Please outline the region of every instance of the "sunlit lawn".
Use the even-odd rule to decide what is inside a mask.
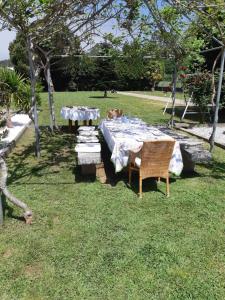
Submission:
[[[155,182],[151,180],[145,180],[143,200],[139,199],[136,194],[138,186],[135,178],[133,191],[126,186],[127,178],[126,174],[117,176],[116,186],[106,185],[90,180],[84,180],[75,165],[74,136],[66,134],[56,134],[52,136],[43,128],[41,142],[42,156],[38,161],[33,154],[33,130],[29,129],[8,159],[9,173],[9,187],[16,195],[27,202],[34,212],[34,225],[26,226],[21,220],[15,219],[22,214],[8,202],[9,207],[6,211],[5,222],[0,234],[0,299],[140,299],[224,299],[225,289],[225,154],[224,150],[216,148],[213,163],[209,166],[197,166],[194,176],[183,175],[177,178],[171,177],[171,198],[166,198],[163,193],[165,189],[165,182],[160,183],[157,190]],[[55,100],[58,124],[68,124],[60,116],[60,106],[74,104],[100,107],[103,118],[108,108],[115,107],[121,108],[129,115],[135,115],[152,124],[166,122],[169,116],[162,116],[162,104],[123,96],[115,95],[108,99],[94,98],[102,93],[56,93]],[[43,102],[40,117],[41,125],[48,125],[47,94],[42,94]]]

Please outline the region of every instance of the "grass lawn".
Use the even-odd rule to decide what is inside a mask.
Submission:
[[[75,165],[74,144],[74,136],[67,134],[50,135],[46,130],[42,130],[41,144],[42,156],[38,161],[33,154],[33,130],[29,129],[8,158],[9,176],[8,181],[10,190],[27,202],[34,212],[34,224],[27,226],[17,218],[22,212],[8,203],[4,225],[0,232],[0,299],[111,299],[224,299],[225,287],[225,152],[217,147],[215,150],[213,163],[209,167],[198,165],[194,176],[171,177],[171,197],[167,199],[161,191],[165,192],[165,182],[160,183],[157,190],[153,180],[144,181],[142,201],[135,195],[138,187],[136,179],[135,190],[128,189],[126,185],[127,176],[118,175],[116,186],[104,185],[90,179],[82,180]],[[58,124],[68,124],[59,117],[60,107],[66,104],[98,106],[104,117],[108,108],[120,107],[128,114],[138,116],[148,122],[153,123],[167,122],[168,116],[162,116],[163,104],[117,95],[107,99],[98,98],[101,93],[56,93],[55,98]],[[41,125],[48,125],[47,94],[42,94],[43,102],[40,117]]]

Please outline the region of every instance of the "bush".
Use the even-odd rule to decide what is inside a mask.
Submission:
[[[203,71],[203,72],[192,74],[183,74],[182,78],[184,83],[184,87],[185,93],[189,95],[190,97],[192,94],[192,102],[198,107],[200,112],[202,116],[202,120],[204,123],[204,113],[207,109],[207,107],[211,102],[212,89],[211,86],[212,81],[212,77],[211,73],[207,71]]]

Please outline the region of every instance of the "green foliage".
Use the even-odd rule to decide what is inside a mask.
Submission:
[[[29,111],[31,107],[31,89],[30,85],[26,82],[24,77],[13,70],[5,68],[0,68],[0,86],[2,103],[0,103],[8,108],[10,108],[12,104],[13,105],[18,108],[21,109],[25,112],[29,112]],[[40,101],[40,97],[38,95],[38,101]]]
[[[31,77],[30,76],[29,66],[28,55],[26,47],[26,40],[23,34],[18,32],[14,41],[10,43],[9,48],[10,59],[16,71],[17,72],[27,78]]]
[[[3,104],[7,106],[8,107],[10,107],[12,102],[16,103],[21,100],[21,92],[23,89],[25,82],[24,83],[24,78],[13,70],[6,68],[0,68],[0,85],[2,98]]]
[[[211,92],[212,94],[211,87],[212,75],[207,71],[206,70],[200,73],[190,74],[186,76],[183,77],[185,89],[188,91],[189,95],[192,95],[193,103],[195,103],[199,108],[201,112],[205,112],[207,108],[207,105],[211,103]]]
[[[155,88],[155,84],[163,79],[164,73],[164,67],[163,62],[150,60],[145,66],[145,77],[148,81],[149,79],[150,85],[154,88]]]

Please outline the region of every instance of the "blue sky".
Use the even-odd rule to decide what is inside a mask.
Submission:
[[[16,33],[12,31],[8,31],[7,30],[0,32],[0,60],[8,59],[9,57],[8,46],[9,48],[9,43],[14,40]]]
[[[15,39],[16,35],[17,34],[13,31],[10,31],[7,30],[0,32],[0,61],[5,59],[9,59],[9,53],[8,49],[10,42],[11,42]],[[118,33],[116,29],[112,30],[113,23],[112,20],[108,22],[101,28],[101,32],[105,33],[105,32],[109,33],[110,32],[114,32],[112,33],[116,34]],[[95,38],[95,42],[99,42],[101,39],[97,37]]]
[[[9,53],[8,49],[10,42],[14,40],[16,35],[17,34],[13,31],[10,31],[6,30],[1,32],[0,33],[0,60],[8,59],[9,57]],[[115,22],[111,20],[103,25],[101,29],[101,31],[104,33],[108,32],[106,33],[112,32],[116,35],[120,33],[120,30],[112,29],[112,27]],[[95,42],[99,42],[100,38],[96,38]],[[145,12],[145,8],[143,11]]]

